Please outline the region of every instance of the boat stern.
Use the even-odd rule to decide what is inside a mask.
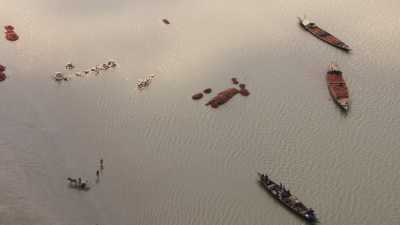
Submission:
[[[312,224],[319,223],[319,221],[315,214],[313,210],[308,211],[305,215],[304,213],[304,217],[307,222]]]
[[[350,107],[349,106],[349,99],[347,98],[343,98],[345,99],[341,99],[337,101],[342,109],[346,112],[348,112]]]

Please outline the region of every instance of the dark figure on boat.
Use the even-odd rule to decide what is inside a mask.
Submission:
[[[276,183],[270,179],[267,175],[259,173],[260,178],[259,182],[265,190],[269,192],[273,197],[284,205],[299,216],[309,222],[313,223],[318,221],[315,214],[313,209],[306,207],[302,202],[297,199],[297,197],[292,195],[290,191],[286,189],[284,185]]]

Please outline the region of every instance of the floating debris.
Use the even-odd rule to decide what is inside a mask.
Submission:
[[[64,74],[60,72],[56,72],[53,78],[56,80],[54,81],[69,81],[70,79],[70,77],[65,75]]]
[[[75,66],[71,63],[67,63],[65,66],[65,67],[67,70],[71,70],[74,69]]]
[[[98,75],[101,71],[105,71],[111,68],[115,68],[117,65],[114,60],[110,60],[106,63],[104,63],[91,68],[92,69],[85,70],[78,72],[72,73],[69,75],[64,75],[64,74],[60,72],[56,72],[53,78],[57,81],[61,81],[64,80],[66,81],[71,79],[71,76],[75,75],[77,77],[85,77],[87,74],[88,76],[91,71],[92,73],[93,71],[94,75]],[[71,70],[75,68],[75,66],[70,62],[65,65],[65,69],[67,70]]]
[[[155,75],[150,75],[142,79],[138,79],[137,83],[136,84],[138,89],[142,89],[149,86],[153,79],[154,79]]]
[[[107,64],[108,66],[113,68],[117,66],[117,65],[114,60],[109,60]]]
[[[203,94],[201,93],[196,93],[198,94],[194,94],[192,97],[193,100],[198,100],[202,98],[203,96]]]
[[[232,83],[236,85],[239,84],[239,80],[238,82],[237,78],[232,78],[231,81],[232,79]]]
[[[106,64],[103,64],[102,66],[104,70],[106,70],[110,68],[110,66]]]
[[[202,93],[209,94],[213,91],[212,90],[211,88],[207,88],[202,91],[204,92]]]
[[[97,67],[92,67],[91,70],[93,73],[94,71],[96,75],[100,72],[98,67],[96,66]]]
[[[6,31],[5,32],[5,38],[10,41],[16,41],[20,38],[19,37],[16,33],[15,34],[14,27],[10,25],[7,25],[4,27]]]
[[[169,25],[170,24],[169,20],[165,19],[162,20],[164,24]]]
[[[238,89],[234,88],[229,88],[219,93],[213,98],[208,102],[207,102],[206,106],[211,105],[211,107],[216,108],[217,108],[221,105],[226,103],[227,102],[237,94],[240,92]]]
[[[56,72],[54,76],[54,78],[56,81],[60,81],[64,80],[64,75],[60,72]]]
[[[54,76],[54,78],[56,81],[60,81],[64,80],[64,75],[60,72],[56,72]]]

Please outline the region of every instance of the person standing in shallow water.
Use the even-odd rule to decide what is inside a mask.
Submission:
[[[99,170],[97,170],[96,173],[96,183],[99,183]]]

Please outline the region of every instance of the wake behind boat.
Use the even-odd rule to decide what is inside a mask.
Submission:
[[[292,195],[290,191],[285,188],[282,184],[278,184],[271,180],[268,176],[264,174],[258,173],[260,178],[259,182],[265,190],[271,194],[274,198],[284,205],[293,212],[310,223],[314,223],[318,221],[313,209],[307,207],[300,201],[296,197]]]
[[[343,78],[342,71],[340,71],[338,66],[335,64],[330,64],[329,67],[326,77],[327,81],[328,87],[330,94],[335,102],[340,108],[346,112],[348,112],[349,108],[349,95],[347,86]]]
[[[327,32],[319,27],[313,22],[309,21],[308,20],[304,18],[305,19],[298,18],[301,26],[307,31],[309,32],[319,39],[333,46],[343,50],[347,52],[351,50],[351,48],[346,44],[331,34]]]

